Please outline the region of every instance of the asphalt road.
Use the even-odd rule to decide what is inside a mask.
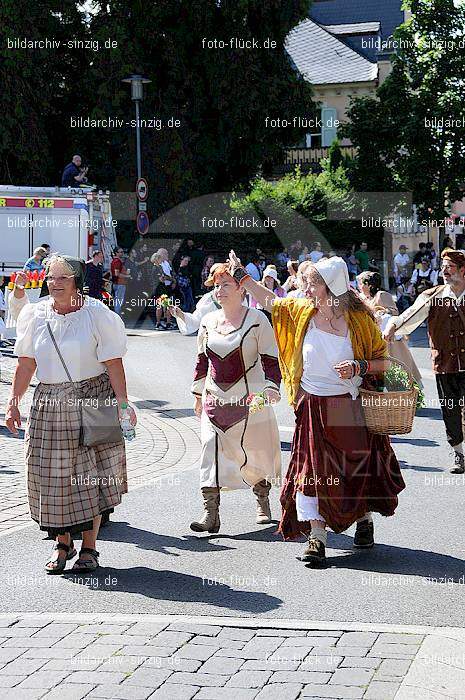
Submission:
[[[393,445],[401,463],[406,484],[396,515],[390,518],[375,517],[376,548],[365,553],[352,550],[353,529],[341,535],[329,534],[330,567],[323,571],[308,570],[296,558],[302,548],[302,542],[284,543],[275,533],[275,526],[259,526],[254,523],[254,503],[250,491],[228,492],[222,499],[222,527],[219,535],[196,537],[188,528],[190,520],[201,513],[196,469],[165,479],[157,486],[140,488],[127,496],[99,544],[102,566],[98,573],[86,578],[46,577],[41,570],[52,545],[34,527],[0,538],[0,612],[25,611],[204,614],[321,620],[462,626],[464,617],[465,479],[457,476],[452,484],[448,472],[449,458],[423,328],[413,338],[415,356],[424,373],[429,407],[416,419],[413,433],[393,438]],[[194,361],[196,340],[167,332],[154,337],[131,337],[126,364],[131,395],[156,402],[160,410],[177,408],[185,415],[191,411],[189,388]],[[283,465],[287,466],[293,422],[292,413],[284,401],[276,408],[283,449]],[[273,493],[274,513],[278,515],[278,492]]]

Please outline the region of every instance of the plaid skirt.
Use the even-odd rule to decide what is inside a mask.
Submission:
[[[111,510],[121,502],[122,496],[127,490],[126,454],[124,442],[103,444],[93,447],[80,446],[81,413],[77,399],[113,398],[114,394],[107,374],[103,374],[74,384],[75,388],[70,382],[55,384],[39,384],[34,393],[33,402],[25,433],[25,452],[29,506],[32,519],[52,537],[69,532],[74,533],[92,529],[92,521],[95,516]]]

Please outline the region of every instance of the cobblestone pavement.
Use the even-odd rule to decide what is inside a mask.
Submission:
[[[36,615],[0,618],[0,698],[7,700],[64,698],[74,700],[85,698],[189,700],[220,700],[227,697],[236,700],[293,700],[299,698],[361,698],[373,700],[388,700],[395,697],[425,638],[424,628],[418,628],[416,633],[377,631],[366,631],[367,625],[355,632],[353,624],[339,629],[330,623],[312,630],[311,623],[292,623],[277,629],[241,622],[232,623],[218,618],[209,619],[209,623],[152,616],[79,616],[70,614],[58,616]],[[405,692],[401,698],[416,697]],[[442,697],[460,697],[444,693]]]
[[[176,468],[176,472],[191,468],[197,461],[200,455],[199,424],[197,419],[192,415],[185,416],[182,412],[157,410],[150,401],[140,401],[131,397],[138,413],[137,438],[133,443],[126,443],[128,462],[128,476],[129,490],[147,485]],[[1,419],[0,432],[0,536],[31,525],[26,493],[23,447],[24,427],[35,384],[31,385],[25,397],[21,413],[22,427],[18,437],[12,436],[4,426],[4,408],[10,392],[12,377],[16,361],[11,358],[1,357],[0,392]]]

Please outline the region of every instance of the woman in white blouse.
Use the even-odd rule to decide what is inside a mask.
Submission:
[[[56,542],[53,553],[45,568],[48,573],[62,573],[68,561],[76,556],[72,536],[82,531],[82,545],[79,557],[72,570],[78,572],[90,572],[98,568],[97,536],[102,515],[117,506],[127,489],[126,462],[124,440],[87,447],[81,443],[81,404],[103,399],[117,399],[119,409],[128,400],[122,357],[126,351],[126,338],[124,325],[120,318],[102,303],[83,295],[84,261],[66,256],[54,255],[46,262],[46,280],[40,296],[51,295],[34,304],[26,304],[18,316],[15,351],[18,361],[6,414],[6,426],[15,435],[21,425],[19,404],[35,372],[39,383],[35,391],[25,435],[28,493],[31,516]],[[71,382],[52,340],[52,333],[71,378]],[[135,412],[130,409],[131,423],[136,424]]]

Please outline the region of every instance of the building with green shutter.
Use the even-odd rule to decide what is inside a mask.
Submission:
[[[329,147],[336,137],[338,126],[347,119],[346,112],[351,97],[374,96],[376,90],[391,70],[390,56],[395,48],[392,41],[393,31],[408,17],[401,8],[402,0],[313,0],[310,16],[291,31],[286,40],[286,49],[295,68],[313,87],[315,101],[319,103],[319,118],[313,121],[304,139],[286,152],[285,163],[275,168],[275,176],[294,170],[296,165],[300,165],[302,172],[318,171],[321,159],[327,156]],[[353,150],[348,139],[340,142],[345,151],[353,155]]]

